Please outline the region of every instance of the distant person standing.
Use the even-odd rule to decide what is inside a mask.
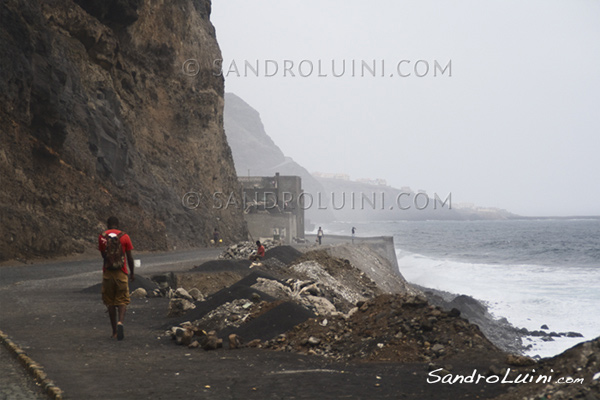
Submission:
[[[124,232],[119,229],[119,221],[117,217],[111,216],[107,222],[107,230],[100,234],[98,239],[99,243],[98,248],[103,258],[102,299],[107,308],[112,328],[112,337],[122,341],[124,337],[124,328],[123,324],[127,306],[130,302],[128,280],[134,281],[134,263],[131,251],[133,247],[130,237]]]
[[[220,235],[217,229],[218,228],[215,228],[213,234],[213,241],[215,246],[219,246],[220,241]]]
[[[323,231],[321,227],[318,228],[317,237],[319,245],[323,244],[322,243],[322,239],[324,235]]]
[[[355,227],[352,227],[351,231],[352,235],[352,244],[354,244],[354,241],[356,229]]]

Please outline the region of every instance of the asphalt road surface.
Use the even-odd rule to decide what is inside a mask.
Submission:
[[[26,336],[19,333],[28,326],[36,326],[31,329],[44,335],[44,327],[34,323],[44,318],[39,316],[32,319],[27,315],[32,315],[32,310],[26,310],[32,307],[43,313],[43,301],[56,302],[55,296],[50,295],[40,300],[39,294],[57,291],[68,291],[82,289],[92,284],[100,282],[99,256],[76,256],[58,261],[27,263],[6,263],[0,267],[0,330],[4,331],[11,339],[27,352],[35,347],[35,343],[19,340]],[[24,367],[8,349],[0,344],[0,400],[27,400],[46,399],[47,397],[35,383]],[[156,273],[184,270],[205,260],[216,258],[224,248],[210,248],[161,253],[134,253],[134,258],[142,260],[137,274],[150,276]],[[51,321],[57,318],[56,310],[52,310]],[[92,301],[99,302],[97,298]]]

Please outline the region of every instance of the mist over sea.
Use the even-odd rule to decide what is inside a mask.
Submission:
[[[366,223],[339,222],[323,226],[326,234],[350,235],[352,226],[357,228],[357,236],[393,235],[400,271],[408,281],[427,287],[471,296],[485,302],[494,316],[507,318],[514,326],[538,331],[545,324],[554,332],[579,331],[585,338],[557,338],[553,341],[545,342],[538,339],[526,339],[524,345],[533,345],[528,355],[553,356],[580,342],[600,337],[600,219],[529,219],[524,220],[466,221],[398,221]]]

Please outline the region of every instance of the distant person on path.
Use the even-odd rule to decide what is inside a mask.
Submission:
[[[255,261],[260,261],[265,255],[265,249],[263,245],[262,245],[260,241],[256,241],[257,248],[256,252],[257,253],[250,256],[250,260]]]
[[[134,281],[134,263],[131,251],[133,247],[130,237],[124,232],[119,229],[119,221],[117,217],[111,216],[107,222],[107,230],[98,236],[99,244],[98,248],[104,260],[103,265],[102,296],[103,302],[107,307],[112,329],[112,337],[122,341],[124,337],[124,328],[123,323],[127,306],[130,302],[128,280]]]
[[[213,234],[213,241],[215,245],[215,246],[219,246],[220,240],[220,235],[217,229],[218,228],[215,228]]]
[[[320,226],[317,233],[317,237],[319,245],[323,244],[322,243],[322,239],[324,235],[323,231],[321,227]]]
[[[354,244],[354,241],[356,229],[355,227],[352,227],[351,231],[352,235],[352,244]]]

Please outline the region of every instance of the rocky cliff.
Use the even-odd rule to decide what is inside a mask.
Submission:
[[[183,0],[176,2],[145,0],[5,0],[0,5],[0,181],[2,188],[0,197],[0,260],[68,254],[92,247],[109,214],[120,216],[122,226],[132,237],[136,249],[154,250],[199,245],[209,241],[213,228],[218,227],[225,241],[245,238],[246,230],[241,211],[233,207],[217,209],[211,201],[212,193],[239,191],[231,153],[223,129],[224,80],[212,71],[213,60],[221,57],[213,26],[210,21],[211,4],[209,0]],[[192,203],[193,207],[183,207],[182,198],[189,191],[201,194]]]

